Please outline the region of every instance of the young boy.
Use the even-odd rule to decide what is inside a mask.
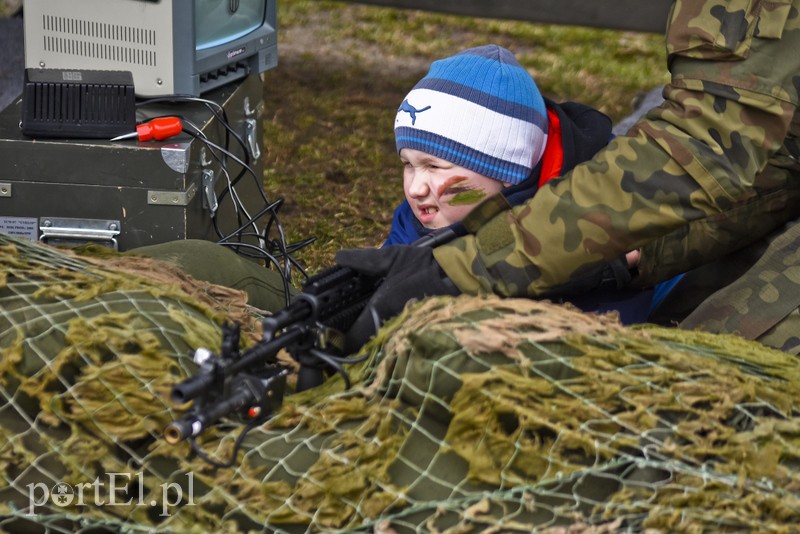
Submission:
[[[403,180],[406,200],[396,208],[389,236],[384,245],[409,244],[425,235],[458,223],[485,198],[500,193],[513,205],[526,201],[547,181],[569,171],[577,164],[589,159],[612,138],[611,121],[607,116],[585,105],[574,103],[558,104],[542,97],[533,79],[509,50],[496,45],[487,45],[465,50],[453,56],[433,62],[426,76],[412,88],[398,109],[395,121],[396,146],[404,167]],[[610,287],[568,299],[586,311],[618,311],[623,324],[637,323],[646,321],[652,299],[652,291]]]
[[[479,203],[490,195],[503,192],[514,205],[533,196],[540,185],[588,159],[612,138],[610,118],[586,105],[574,103],[557,104],[542,97],[533,79],[509,50],[496,45],[487,45],[465,50],[453,56],[433,62],[428,73],[407,95],[398,110],[395,122],[396,146],[403,165],[405,201],[396,209],[386,245],[410,243],[433,230],[444,228],[460,221]]]

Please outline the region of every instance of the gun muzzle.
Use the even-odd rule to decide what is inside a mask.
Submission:
[[[202,430],[202,423],[196,419],[192,421],[185,419],[181,419],[167,425],[164,430],[164,438],[170,445],[174,445],[198,433]]]

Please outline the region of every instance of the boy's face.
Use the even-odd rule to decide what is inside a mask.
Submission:
[[[424,227],[431,229],[443,228],[460,221],[481,201],[498,192],[509,184],[501,182],[423,152],[405,147],[400,152],[400,158],[404,165],[404,192],[414,214]]]

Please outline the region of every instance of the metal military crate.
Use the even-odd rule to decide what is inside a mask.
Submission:
[[[154,142],[29,138],[22,135],[20,128],[21,101],[17,100],[0,113],[0,232],[32,240],[41,240],[52,244],[96,242],[124,250],[167,241],[192,238],[216,240],[233,232],[266,206],[262,190],[263,164],[261,153],[263,132],[261,123],[263,86],[258,75],[251,75],[242,81],[222,87],[202,97],[223,107],[232,131],[245,142],[247,153],[203,102],[148,102],[137,109],[137,121],[167,115],[177,115],[196,126],[208,140],[219,146],[229,147],[235,157],[225,157],[202,140],[184,133],[170,139]],[[248,161],[253,173],[243,172],[243,161]],[[236,207],[231,199],[239,199],[243,205]],[[234,182],[234,195],[227,188]]]

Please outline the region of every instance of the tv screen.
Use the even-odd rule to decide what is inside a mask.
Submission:
[[[277,65],[277,18],[276,0],[25,0],[24,15],[26,68],[132,71],[136,96],[187,95],[195,96],[253,73],[261,73]]]
[[[212,0],[196,0],[195,20],[196,36],[196,50],[203,50],[212,48],[245,36],[256,30],[262,25],[266,11],[266,0],[247,0],[239,2]],[[236,11],[231,10],[232,4],[236,4]]]

